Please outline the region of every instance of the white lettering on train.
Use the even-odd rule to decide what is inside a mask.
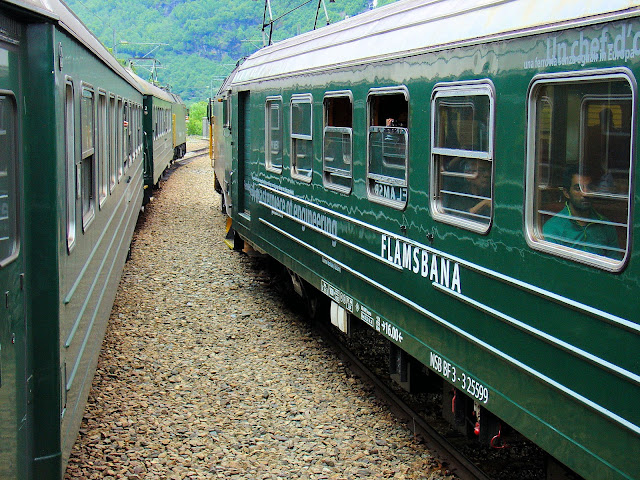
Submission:
[[[632,23],[624,23],[618,26],[605,27],[594,37],[587,36],[584,32],[580,32],[579,38],[572,42],[559,40],[557,36],[549,36],[546,41],[546,55],[542,58],[528,59],[524,61],[524,68],[545,68],[551,66],[585,65],[599,62],[612,61],[622,61],[626,62],[640,55],[640,31],[634,31]]]
[[[387,235],[381,235],[381,257],[391,263],[403,269],[408,270],[444,287],[461,294],[461,281],[459,264],[449,259],[430,252],[418,246]]]

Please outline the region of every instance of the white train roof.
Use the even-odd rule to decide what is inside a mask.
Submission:
[[[337,66],[362,64],[369,61],[411,55],[444,47],[476,43],[492,38],[509,38],[541,30],[591,24],[611,18],[623,18],[638,12],[639,0],[585,0],[581,1],[533,0],[403,0],[292,38],[264,48],[253,54],[238,68],[232,83],[237,84],[313,71],[330,69]]]

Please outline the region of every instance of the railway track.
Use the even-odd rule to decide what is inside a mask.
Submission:
[[[449,471],[461,480],[491,480],[474,462],[467,458],[461,453],[444,437],[423,419],[419,413],[397,395],[366,365],[360,360],[352,350],[341,341],[328,325],[317,322],[313,325],[325,341],[349,367],[352,372],[372,387],[377,397],[387,404],[394,415],[406,422],[415,435],[446,465]]]
[[[187,152],[183,158],[173,163],[180,165],[185,165],[191,162],[197,158],[206,154],[210,151],[208,145],[207,147],[194,150]]]

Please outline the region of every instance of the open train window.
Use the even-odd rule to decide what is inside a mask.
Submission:
[[[15,258],[18,247],[18,197],[20,190],[18,186],[18,177],[17,173],[18,163],[16,144],[17,111],[14,96],[1,92],[0,97],[0,267],[5,265]]]
[[[526,201],[525,219],[528,244],[533,248],[607,270],[620,271],[629,252],[632,152],[634,125],[633,117],[635,96],[629,73],[624,69],[606,69],[590,74],[542,75],[535,78],[530,89],[528,136]]]
[[[291,177],[310,183],[312,179],[313,167],[312,120],[312,94],[294,94],[291,99]]]
[[[80,169],[80,193],[83,223],[83,229],[86,230],[92,221],[95,215],[95,145],[94,92],[88,88],[83,87],[82,91],[81,112],[81,145],[82,151]]]
[[[65,155],[66,197],[65,201],[66,205],[66,222],[67,252],[70,253],[75,245],[76,233],[76,193],[79,180],[77,177],[79,173],[75,157],[75,112],[74,87],[71,80],[67,79],[65,86],[65,108],[64,112],[65,144]]]
[[[434,219],[484,234],[489,230],[493,208],[493,143],[494,93],[491,83],[482,81],[458,84],[437,84],[432,94],[431,187],[431,211]]]
[[[337,91],[335,92],[326,92],[324,100],[323,158],[323,183],[328,188],[342,193],[349,194],[352,188],[352,145],[353,101],[351,91]]]
[[[274,97],[267,97],[266,101],[265,112],[265,165],[267,170],[276,173],[282,173],[283,143],[282,106],[282,97],[276,96]]]
[[[404,209],[407,203],[408,189],[408,90],[404,87],[387,87],[370,89],[367,102],[368,124],[367,188],[369,200],[398,209]]]

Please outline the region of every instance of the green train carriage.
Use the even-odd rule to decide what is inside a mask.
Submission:
[[[211,130],[210,146],[211,163],[214,170],[214,190],[221,195],[221,209],[223,213],[230,216],[232,212],[231,186],[232,180],[231,160],[232,156],[233,138],[231,134],[232,110],[232,97],[230,86],[236,71],[235,69],[223,82],[215,98],[210,100],[207,114]],[[230,224],[228,225],[230,237],[235,236]]]
[[[332,300],[334,323],[359,317],[404,352],[467,396],[487,439],[499,433],[498,416],[584,478],[640,479],[640,343],[636,196],[637,79],[640,68],[640,8],[632,1],[557,6],[554,2],[423,2],[406,0],[267,47],[247,58],[221,90],[216,122],[222,113],[228,119],[216,126],[216,172],[237,234],[260,251],[266,252]]]
[[[143,106],[144,158],[144,174],[145,196],[144,203],[146,204],[152,195],[152,190],[158,187],[162,175],[174,159],[174,141],[172,111],[175,100],[173,95],[146,81],[131,71],[127,72],[136,80],[138,87],[144,94]]]
[[[0,453],[0,477],[8,479],[61,479],[80,425],[111,308],[141,206],[143,194],[142,95],[133,79],[60,0],[0,2],[0,18],[3,28],[0,37],[0,211],[0,288],[3,297],[0,331],[0,427],[2,442]]]
[[[171,93],[170,94],[173,100],[171,108],[172,120],[172,131],[174,154],[174,160],[183,158],[186,152],[186,131],[187,133],[186,123],[188,112],[187,107],[178,95]]]

